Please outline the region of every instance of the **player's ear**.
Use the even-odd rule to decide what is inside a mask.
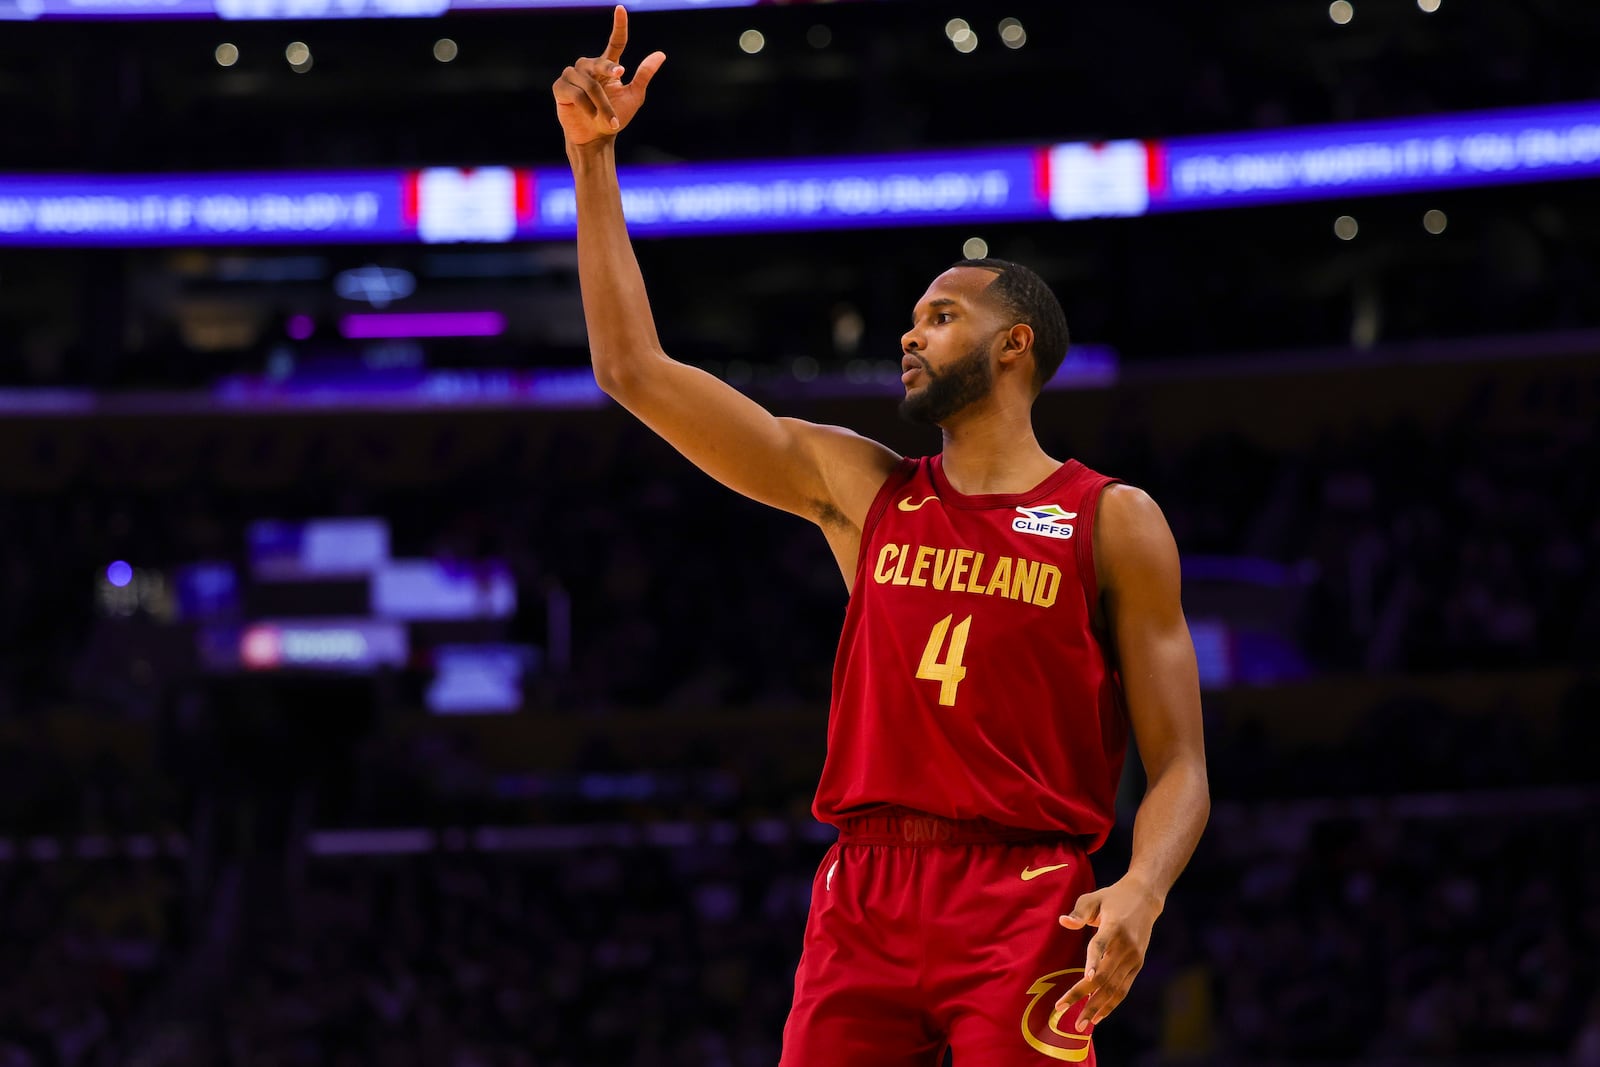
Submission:
[[[1010,327],[1004,337],[1000,357],[1003,362],[1011,362],[1019,359],[1032,350],[1034,334],[1030,325],[1018,323]]]

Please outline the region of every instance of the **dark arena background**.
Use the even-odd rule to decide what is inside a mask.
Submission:
[[[0,1066],[32,1067],[762,1067],[776,1063],[813,875],[831,833],[810,818],[845,590],[817,529],[718,487],[603,396],[590,376],[575,267],[572,194],[549,85],[569,61],[602,49],[609,11],[534,0],[0,0]],[[900,336],[925,285],[956,258],[987,254],[1030,263],[1062,295],[1075,347],[1035,410],[1043,446],[1144,487],[1163,506],[1184,558],[1185,608],[1199,655],[1214,813],[1198,852],[1174,889],[1130,998],[1095,1037],[1101,1064],[1599,1065],[1600,1050],[1600,6],[1584,0],[1245,0],[1229,3],[863,0],[825,4],[638,3],[627,62],[660,48],[670,56],[618,150],[636,243],[665,346],[786,414],[846,425],[912,455],[938,450],[937,434],[898,421]],[[1141,777],[1130,758],[1118,832],[1094,860],[1104,879],[1124,870]]]

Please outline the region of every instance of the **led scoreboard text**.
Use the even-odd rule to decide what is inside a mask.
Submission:
[[[1114,217],[1600,176],[1600,107],[1594,103],[1149,141],[1128,140],[842,158],[751,161],[621,168],[624,207],[633,233],[642,237]],[[143,175],[0,175],[0,244],[100,246],[309,243],[490,243],[570,239],[575,231],[576,204],[570,173],[563,167],[493,167],[377,171]]]

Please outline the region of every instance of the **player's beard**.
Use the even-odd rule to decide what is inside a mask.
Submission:
[[[930,380],[920,392],[908,394],[899,405],[900,416],[910,422],[927,425],[937,425],[971,404],[988,396],[993,386],[993,370],[990,362],[988,342],[982,342],[938,373],[925,366],[923,372]]]

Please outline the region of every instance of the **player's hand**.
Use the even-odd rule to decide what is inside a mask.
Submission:
[[[1080,999],[1086,1000],[1075,1028],[1081,1032],[1103,1021],[1125,998],[1137,973],[1142,968],[1155,920],[1162,910],[1162,902],[1142,882],[1126,877],[1110,885],[1080,896],[1070,914],[1059,917],[1060,925],[1075,930],[1092,925],[1098,931],[1088,944],[1084,976],[1057,1001],[1057,1012],[1064,1012]]]
[[[569,145],[575,146],[614,136],[629,123],[642,105],[648,85],[666,59],[665,54],[657,50],[642,60],[632,79],[626,83],[621,80],[625,70],[619,62],[627,43],[628,31],[627,13],[622,5],[615,7],[613,29],[604,53],[598,58],[582,58],[566,68],[552,86],[558,117]]]

